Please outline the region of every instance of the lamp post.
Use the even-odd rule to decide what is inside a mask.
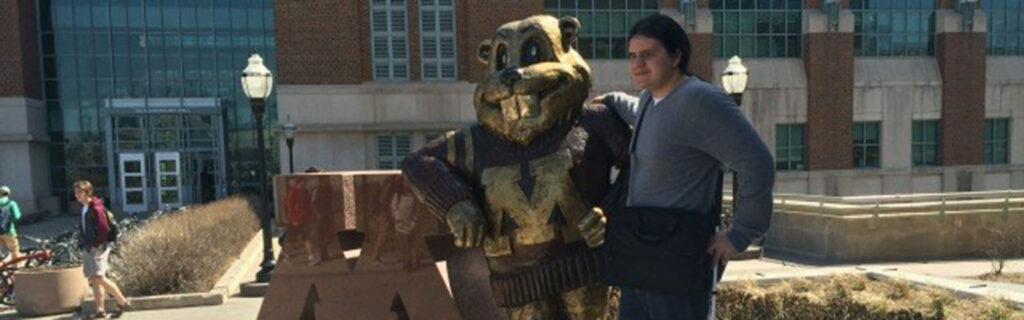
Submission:
[[[267,200],[268,194],[266,164],[266,151],[264,143],[263,124],[263,116],[266,106],[266,100],[272,90],[273,79],[270,70],[265,67],[262,58],[257,54],[253,54],[248,60],[248,66],[242,71],[241,82],[245,94],[250,100],[250,104],[256,125],[257,144],[259,156],[259,170],[258,177],[260,181],[260,194],[259,198],[262,222],[264,251],[264,255],[261,270],[256,273],[256,282],[265,283],[269,282],[275,267],[271,239],[271,220]]]
[[[290,121],[281,126],[282,127],[286,140],[286,144],[288,149],[289,167],[289,173],[294,173],[294,165],[293,150],[294,140],[296,129],[296,125]]]
[[[724,91],[732,97],[736,103],[737,107],[742,107],[742,97],[747,85],[748,75],[748,71],[746,67],[742,65],[742,61],[738,56],[734,56],[728,60],[728,65],[721,75],[721,83]],[[738,187],[737,173],[734,168],[729,168],[732,174],[732,210],[734,215],[736,210],[736,203]]]
[[[742,95],[746,89],[748,77],[748,69],[742,64],[742,60],[737,56],[734,56],[728,60],[728,65],[722,74],[721,79],[722,86],[726,93],[730,95],[736,102],[738,106],[742,106]]]

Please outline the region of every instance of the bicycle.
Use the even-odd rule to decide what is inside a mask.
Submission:
[[[42,239],[24,235],[21,237],[41,244],[36,248],[22,250],[22,255],[17,258],[13,258],[9,260],[0,261],[0,303],[10,305],[15,304],[15,296],[14,292],[15,286],[14,275],[18,270],[51,266],[66,266],[78,264],[75,245],[70,240],[74,240],[74,232],[72,231],[57,236],[53,239]],[[24,267],[19,266],[24,262]]]

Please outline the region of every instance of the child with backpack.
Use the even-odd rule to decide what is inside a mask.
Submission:
[[[107,318],[104,309],[105,290],[111,294],[117,302],[118,309],[112,313],[112,318],[118,318],[131,306],[116,284],[106,276],[109,266],[109,258],[110,248],[108,244],[116,240],[117,232],[116,224],[111,213],[104,207],[102,199],[93,196],[93,186],[89,181],[81,180],[73,184],[74,193],[77,201],[82,204],[79,245],[84,251],[83,260],[84,274],[88,279],[91,286],[96,304],[96,311],[92,318]]]
[[[9,198],[11,191],[8,186],[0,186],[0,243],[9,251],[9,255],[12,261],[20,257],[21,255],[17,232],[14,224],[21,219],[21,214],[20,209],[17,203]]]

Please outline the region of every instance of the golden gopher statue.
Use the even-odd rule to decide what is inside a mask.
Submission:
[[[583,107],[593,81],[590,68],[574,48],[580,26],[578,19],[570,17],[560,19],[541,15],[507,23],[497,29],[493,39],[483,41],[478,52],[480,60],[488,65],[488,75],[475,87],[474,104],[479,123],[447,134],[408,156],[403,163],[403,172],[418,197],[451,228],[457,248],[483,247],[490,272],[490,287],[497,305],[504,308],[510,319],[604,319],[607,314],[609,287],[598,283],[601,262],[600,251],[593,248],[603,241],[604,219],[593,207],[605,200],[610,186],[610,171],[613,166],[622,167],[628,160],[629,128],[612,111],[598,105]]]

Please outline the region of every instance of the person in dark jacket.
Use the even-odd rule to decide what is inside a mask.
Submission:
[[[84,252],[82,259],[84,273],[92,288],[96,309],[93,318],[107,318],[104,309],[105,291],[110,293],[116,299],[118,308],[112,314],[112,318],[118,318],[130,307],[130,303],[126,299],[117,285],[106,276],[109,266],[109,257],[110,249],[107,241],[110,223],[102,199],[93,196],[93,186],[89,181],[81,180],[73,183],[73,188],[76,199],[82,205],[79,244]]]

